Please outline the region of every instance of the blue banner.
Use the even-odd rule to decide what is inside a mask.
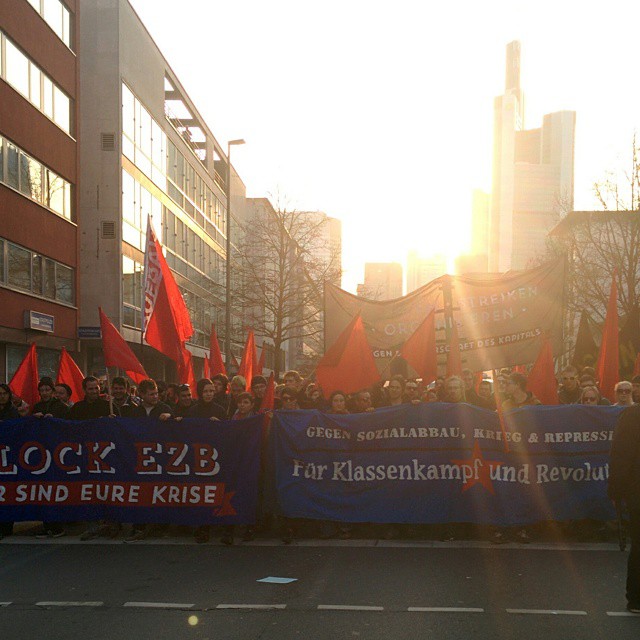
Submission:
[[[607,497],[608,457],[614,427],[621,407],[554,406],[525,407],[505,414],[504,434],[496,413],[465,404],[432,403],[383,409],[359,415],[333,415],[301,411],[277,411],[271,433],[277,505],[284,516],[350,522],[405,523],[466,523],[508,525],[524,525],[546,520],[613,519],[616,515]]]
[[[0,521],[53,521],[106,520],[137,523],[206,524],[249,524],[255,521],[257,503],[263,416],[243,420],[224,422],[196,419],[162,422],[152,419],[101,419],[79,422],[33,418],[2,422],[0,426]]]

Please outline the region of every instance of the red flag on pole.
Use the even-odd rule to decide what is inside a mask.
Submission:
[[[540,351],[528,377],[527,386],[528,390],[534,394],[540,401],[543,405],[558,405],[559,402],[552,347],[550,339],[546,338],[543,343]]]
[[[178,364],[178,376],[180,384],[188,384],[194,397],[196,395],[197,388],[193,366],[193,361],[191,352],[184,347],[182,355],[182,360]]]
[[[456,376],[462,376],[462,364],[459,346],[459,336],[456,322],[453,319],[449,345],[449,351],[447,357],[447,366],[446,373],[447,377],[455,375]]]
[[[124,370],[128,376],[138,384],[140,381],[149,377],[141,364],[127,343],[99,306],[99,311],[104,357],[106,367],[116,367]]]
[[[596,367],[596,376],[598,380],[600,391],[603,396],[613,401],[615,384],[619,381],[619,346],[617,300],[617,272],[614,271],[604,327],[599,355]]]
[[[226,375],[226,371],[214,325],[212,323],[210,337],[210,351],[209,362],[210,376],[214,376],[221,373]]]
[[[174,278],[162,253],[162,247],[155,233],[149,215],[147,226],[147,242],[145,256],[145,283],[144,336],[148,344],[179,364],[183,359],[182,351],[184,343],[190,338],[193,332],[188,310]]]
[[[266,389],[264,397],[260,408],[260,412],[263,413],[267,411],[273,411],[275,406],[275,381],[273,371],[268,380]]]
[[[331,347],[327,351],[317,366],[316,377],[326,397],[336,390],[340,390],[346,393],[352,393],[370,386],[378,381],[380,377],[371,348],[367,340],[362,319],[359,313],[349,324]]]
[[[251,388],[251,382],[254,375],[256,375],[257,359],[255,343],[255,338],[253,330],[249,330],[248,334],[239,368],[238,375],[243,376],[246,381],[246,386],[247,390]]]
[[[9,383],[12,392],[28,404],[31,410],[35,403],[39,401],[38,385],[39,381],[38,366],[36,347],[35,343],[32,343],[24,358],[18,367],[14,375]]]
[[[72,392],[71,396],[75,402],[84,398],[84,392],[82,384],[85,376],[79,368],[73,359],[63,346],[61,353],[58,372],[56,382],[57,384],[64,383],[70,387]]]
[[[210,362],[209,358],[206,355],[204,358],[203,372],[203,376],[206,380],[211,378],[211,373]]]
[[[423,383],[430,383],[437,378],[437,362],[435,328],[435,312],[431,311],[415,331],[404,344],[401,350],[401,355],[423,380]]]

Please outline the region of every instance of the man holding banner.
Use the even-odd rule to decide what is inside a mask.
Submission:
[[[614,434],[610,457],[608,493],[619,509],[624,501],[629,511],[630,521],[631,550],[629,555],[626,586],[627,610],[640,615],[640,405],[632,405],[620,415]]]

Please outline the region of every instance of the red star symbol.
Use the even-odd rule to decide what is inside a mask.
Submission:
[[[497,461],[484,461],[479,443],[476,439],[474,445],[472,455],[470,459],[462,460],[452,460],[452,463],[462,468],[464,474],[466,469],[467,474],[471,476],[470,478],[465,475],[462,490],[463,492],[469,489],[476,484],[479,483],[494,496],[495,492],[490,476],[490,473],[492,469],[503,464]]]

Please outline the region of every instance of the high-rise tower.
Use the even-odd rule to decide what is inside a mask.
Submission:
[[[544,115],[542,128],[524,130],[524,96],[520,82],[520,42],[514,41],[507,45],[505,93],[494,100],[494,130],[493,171],[489,239],[489,270],[503,272],[512,269],[523,269],[544,252],[547,233],[555,224],[563,211],[571,210],[573,206],[574,178],[575,111],[563,111]]]

